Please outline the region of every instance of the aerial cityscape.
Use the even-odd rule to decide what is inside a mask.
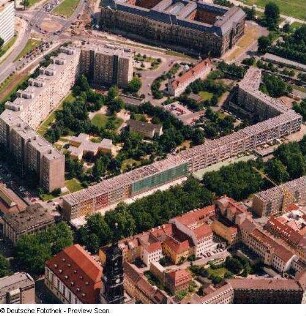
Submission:
[[[162,304],[306,304],[306,0],[268,0],[0,0],[0,305],[19,304]],[[93,313],[110,313],[110,309],[98,308]],[[85,311],[69,309],[68,314]],[[17,311],[1,309],[2,313]]]

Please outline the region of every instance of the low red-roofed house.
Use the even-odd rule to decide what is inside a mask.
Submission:
[[[66,248],[45,263],[45,284],[56,297],[64,304],[94,304],[99,302],[99,295],[102,283],[101,279],[102,275],[102,270],[101,265],[94,260],[91,255],[87,252],[79,245],[77,244]]]
[[[184,291],[188,290],[190,283],[192,280],[191,274],[186,270],[180,269],[178,270],[177,270],[166,273],[165,278],[165,284],[166,286],[171,292],[174,295],[182,291]]]
[[[169,79],[168,86],[168,91],[169,95],[176,96],[174,97],[178,96],[185,91],[186,88],[194,81],[198,79],[204,79],[209,73],[211,71],[212,65],[209,59],[205,59],[197,64],[182,75],[181,77]]]

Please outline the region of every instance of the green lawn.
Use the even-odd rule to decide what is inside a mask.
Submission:
[[[16,34],[12,39],[3,46],[0,51],[0,57],[1,57],[12,47],[15,42],[17,38]]]
[[[301,19],[306,20],[306,1],[304,0],[296,0],[292,1],[288,0],[273,0],[274,4],[275,2],[279,7],[282,15],[283,14],[289,16],[295,17]],[[269,1],[267,0],[241,0],[241,2],[247,5],[254,5],[254,4],[260,7],[264,8],[265,6]]]
[[[198,93],[202,100],[202,101],[211,100],[212,96],[213,98],[213,93],[212,93],[205,91],[201,91]]]
[[[40,45],[41,41],[39,40],[33,39],[29,39],[26,45],[20,53],[15,60],[15,61],[20,59],[25,56],[29,53],[34,49]]]
[[[113,128],[110,128],[115,130],[118,129],[123,122],[124,121],[120,118],[114,118],[110,116],[108,116],[104,114],[96,114],[93,118],[91,122],[92,122],[92,124],[100,128],[107,128],[108,123],[112,120],[113,120]]]
[[[76,99],[75,98],[72,94],[69,94],[63,101],[59,106],[59,107],[54,110],[46,119],[46,120],[42,122],[42,124],[38,127],[37,131],[39,135],[44,136],[51,124],[54,122],[55,118],[55,111],[58,110],[62,109],[64,101],[65,102],[72,102]]]
[[[28,80],[30,76],[28,75],[22,75],[14,74],[14,75],[9,77],[4,81],[0,84],[0,93],[1,97],[0,98],[0,102],[3,102],[7,100],[12,94],[18,90],[18,86],[22,84],[24,82]],[[14,84],[13,86],[11,85]]]
[[[61,4],[56,7],[55,8],[52,12],[58,15],[68,18],[72,15],[77,6],[79,2],[79,0],[64,0]]]
[[[75,178],[65,181],[65,185],[68,189],[70,192],[71,193],[81,190],[83,187],[79,181],[76,179]]]
[[[216,269],[208,268],[207,270],[210,276],[219,276],[223,278],[224,278],[224,274],[228,271],[226,268],[220,268]]]

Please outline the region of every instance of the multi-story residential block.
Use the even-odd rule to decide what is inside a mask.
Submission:
[[[2,214],[14,214],[22,211],[25,210],[26,206],[27,206],[25,202],[16,194],[3,183],[0,183],[0,210]]]
[[[301,304],[303,301],[303,294],[306,288],[300,276],[299,278],[295,279],[256,278],[248,279],[231,279],[227,280],[226,284],[218,288],[206,295],[202,296],[195,294],[187,301],[192,304]]]
[[[116,85],[120,87],[126,87],[131,79],[133,78],[133,58],[132,54],[126,50],[110,45],[106,45],[102,47],[87,45],[89,46],[82,47],[80,58],[80,73],[85,75],[94,86],[112,85]]]
[[[79,191],[74,194],[66,195],[63,199],[63,203],[64,217],[68,220],[74,219],[88,214],[119,202],[131,197],[134,197],[142,193],[153,189],[167,183],[186,177],[188,169],[187,168],[187,164],[179,157],[170,157],[166,160],[157,161],[150,165],[141,167],[115,177],[105,180],[94,186],[92,186],[87,189]]]
[[[197,64],[193,67],[187,71],[181,76],[174,78],[169,79],[168,84],[167,91],[169,95],[177,97],[183,93],[190,84],[194,81],[198,79],[205,79],[211,70],[212,66],[212,65],[209,59],[205,59]]]
[[[292,203],[298,202],[306,200],[306,176],[287,182],[283,184],[264,191],[262,191],[254,195],[252,202],[252,208],[257,215],[261,216],[269,216],[275,214],[281,213],[286,210],[286,206],[290,205]]]
[[[18,272],[12,275],[0,278],[0,304],[35,304],[35,283],[33,279],[29,274],[22,272]]]
[[[262,260],[264,264],[272,266],[275,269],[280,272],[285,272],[289,270],[292,266],[294,261],[297,257],[294,253],[282,244],[278,242],[270,236],[264,231],[256,225],[254,221],[247,219],[239,226],[241,233],[242,242],[252,249]]]
[[[177,264],[182,260],[186,260],[188,256],[193,255],[198,256],[212,249],[217,245],[213,243],[213,234],[208,222],[212,222],[211,218],[215,213],[215,206],[213,205],[201,209],[197,209],[172,219],[168,223],[137,235],[124,239],[119,242],[119,246],[122,250],[124,261],[132,262],[139,257],[149,268],[152,262],[158,262],[163,256],[167,256],[173,263]]]
[[[135,196],[139,193],[150,190],[172,180],[185,177],[188,173],[192,173],[229,158],[237,155],[241,153],[253,151],[259,146],[299,131],[302,123],[302,117],[291,109],[284,107],[277,99],[273,99],[257,92],[261,78],[261,73],[256,71],[251,66],[238,88],[238,95],[241,94],[240,102],[247,102],[250,96],[250,109],[263,119],[267,118],[266,120],[215,140],[207,141],[202,145],[196,146],[181,152],[175,156],[171,156],[163,160],[164,174],[172,174],[172,177],[165,176],[159,182],[150,180],[151,178],[147,173],[142,171],[148,167],[142,167],[125,174],[103,181],[96,185],[81,191],[67,195],[63,199],[63,205],[64,211],[68,219],[75,218],[107,207],[113,204]],[[142,185],[143,190],[137,192],[133,189],[141,177],[142,183],[151,184],[144,187]],[[178,170],[175,166],[174,159],[179,159],[182,164],[179,168],[182,172],[174,172],[174,170]],[[155,163],[150,166],[158,172],[155,167],[157,163]],[[264,108],[260,109],[262,104],[264,104]],[[119,6],[123,5],[118,3]]]
[[[49,290],[64,304],[94,304],[99,302],[99,298],[102,282],[102,268],[80,245],[76,244],[63,250],[46,262],[45,269],[45,283]]]
[[[306,263],[306,214],[301,211],[297,205],[291,205],[290,208],[291,210],[279,217],[271,216],[266,224],[264,228],[271,233],[277,238],[279,238],[283,241]]]
[[[101,16],[101,25],[103,29],[119,29],[135,35],[141,36],[146,40],[153,40],[187,48],[192,49],[197,53],[209,54],[217,57],[222,55],[228,50],[234,46],[239,39],[244,34],[245,20],[245,14],[240,8],[236,7],[228,8],[201,1],[190,1],[186,0],[177,2],[173,0],[147,0],[141,1],[131,0],[117,1],[119,0],[102,1]]]
[[[226,284],[216,289],[214,287],[214,291],[204,296],[200,296],[197,294],[192,295],[190,299],[185,303],[196,304],[232,304],[233,302],[234,296],[234,292],[232,287],[230,284]]]
[[[162,125],[158,124],[154,124],[146,122],[139,121],[131,119],[128,121],[127,122],[128,127],[129,125],[129,130],[133,132],[136,132],[147,138],[153,138],[156,136],[158,137],[162,135],[162,131],[163,129]]]
[[[17,98],[12,102],[8,101],[5,105],[6,108],[19,113],[21,119],[35,130],[42,121],[46,118],[47,114],[56,108],[67,95],[74,84],[79,73],[79,60],[80,52],[77,48],[62,47],[59,55],[51,58],[52,62],[47,68],[42,67],[39,69],[40,75],[34,79],[29,79],[29,86],[24,90],[17,91]]]
[[[33,172],[38,176],[40,185],[46,190],[51,191],[64,186],[65,159],[64,155],[60,154],[51,144],[41,137],[26,123],[20,118],[16,112],[9,110],[5,110],[0,117],[0,144],[12,153],[16,160],[16,162],[20,169],[23,175],[27,171]]]
[[[6,43],[13,38],[13,37],[15,33],[15,14],[14,1],[4,0],[0,0],[0,36],[4,41],[4,43]]]
[[[195,210],[174,218],[169,221],[175,225],[177,229],[184,233],[190,238],[191,238],[194,245],[194,253],[196,257],[200,256],[213,248],[213,233],[211,227],[207,223],[207,219],[211,217],[215,214],[215,206],[210,206],[199,210]]]
[[[168,295],[166,292],[162,291],[149,283],[144,275],[135,265],[125,262],[124,265],[124,289],[131,297],[135,298],[136,302],[138,301],[144,304],[168,304],[173,303],[172,299]]]
[[[177,269],[179,270],[174,270],[165,274],[165,285],[170,291],[173,295],[175,295],[180,292],[183,291],[188,291],[191,280],[192,282],[192,277],[190,273],[186,270],[182,269]]]
[[[44,207],[37,203],[29,206],[23,211],[15,214],[6,214],[3,218],[3,236],[11,240],[14,245],[15,245],[19,238],[24,235],[33,233],[47,229],[49,227],[55,223],[54,217]]]
[[[301,304],[304,290],[300,284],[296,280],[280,279],[231,279],[227,282],[232,286],[234,293],[234,298],[233,303],[237,304]]]

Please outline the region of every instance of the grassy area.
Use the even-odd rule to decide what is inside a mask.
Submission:
[[[29,4],[28,7],[30,7],[37,3],[41,1],[42,0],[29,0]]]
[[[58,15],[68,18],[72,15],[77,6],[78,6],[79,0],[64,0],[61,4],[56,7],[55,8],[52,12]]]
[[[294,22],[290,25],[292,30],[294,30],[301,27],[303,24],[302,24],[298,22]]]
[[[51,193],[48,193],[40,195],[40,197],[43,201],[47,201],[51,200],[55,198],[56,197],[51,194]]]
[[[113,124],[112,129],[118,129],[123,122],[124,121],[120,118],[108,116],[104,114],[99,114],[98,112],[93,118],[91,122],[92,122],[92,124],[100,128],[108,128],[107,124],[108,125],[109,124],[111,120],[113,120]]]
[[[17,38],[16,34],[12,39],[3,46],[0,51],[0,57],[1,57],[12,47],[15,42]]]
[[[213,98],[213,93],[212,93],[205,91],[201,91],[198,93],[202,100],[202,101],[211,100],[212,96]]]
[[[72,102],[76,99],[75,98],[72,94],[69,94],[63,101],[59,106],[59,107],[54,110],[38,128],[37,131],[39,135],[44,136],[51,124],[54,122],[55,118],[55,111],[58,110],[62,109],[64,101],[65,102]]]
[[[306,93],[306,88],[302,86],[292,85],[293,89]]]
[[[15,60],[15,61],[20,59],[27,55],[29,53],[34,49],[40,45],[41,41],[39,40],[33,39],[29,39],[27,43],[23,49],[20,53]]]
[[[83,187],[79,181],[76,179],[75,178],[65,181],[65,185],[68,189],[70,192],[71,193],[81,190]]]
[[[0,102],[5,102],[11,95],[12,94],[17,91],[19,85],[28,80],[30,76],[24,73],[22,74],[16,74],[7,78],[6,80],[1,83],[0,88]]]
[[[214,277],[218,276],[222,278],[224,278],[224,274],[228,271],[226,268],[218,268],[216,269],[208,268],[207,271],[208,272],[210,277]]]
[[[301,19],[306,20],[306,4],[305,0],[296,0],[292,1],[286,0],[273,0],[273,2],[277,4],[279,7],[282,15],[283,14],[289,16],[295,17]],[[268,1],[266,0],[241,0],[242,3],[249,5],[254,5],[254,4],[260,7],[264,8]]]

